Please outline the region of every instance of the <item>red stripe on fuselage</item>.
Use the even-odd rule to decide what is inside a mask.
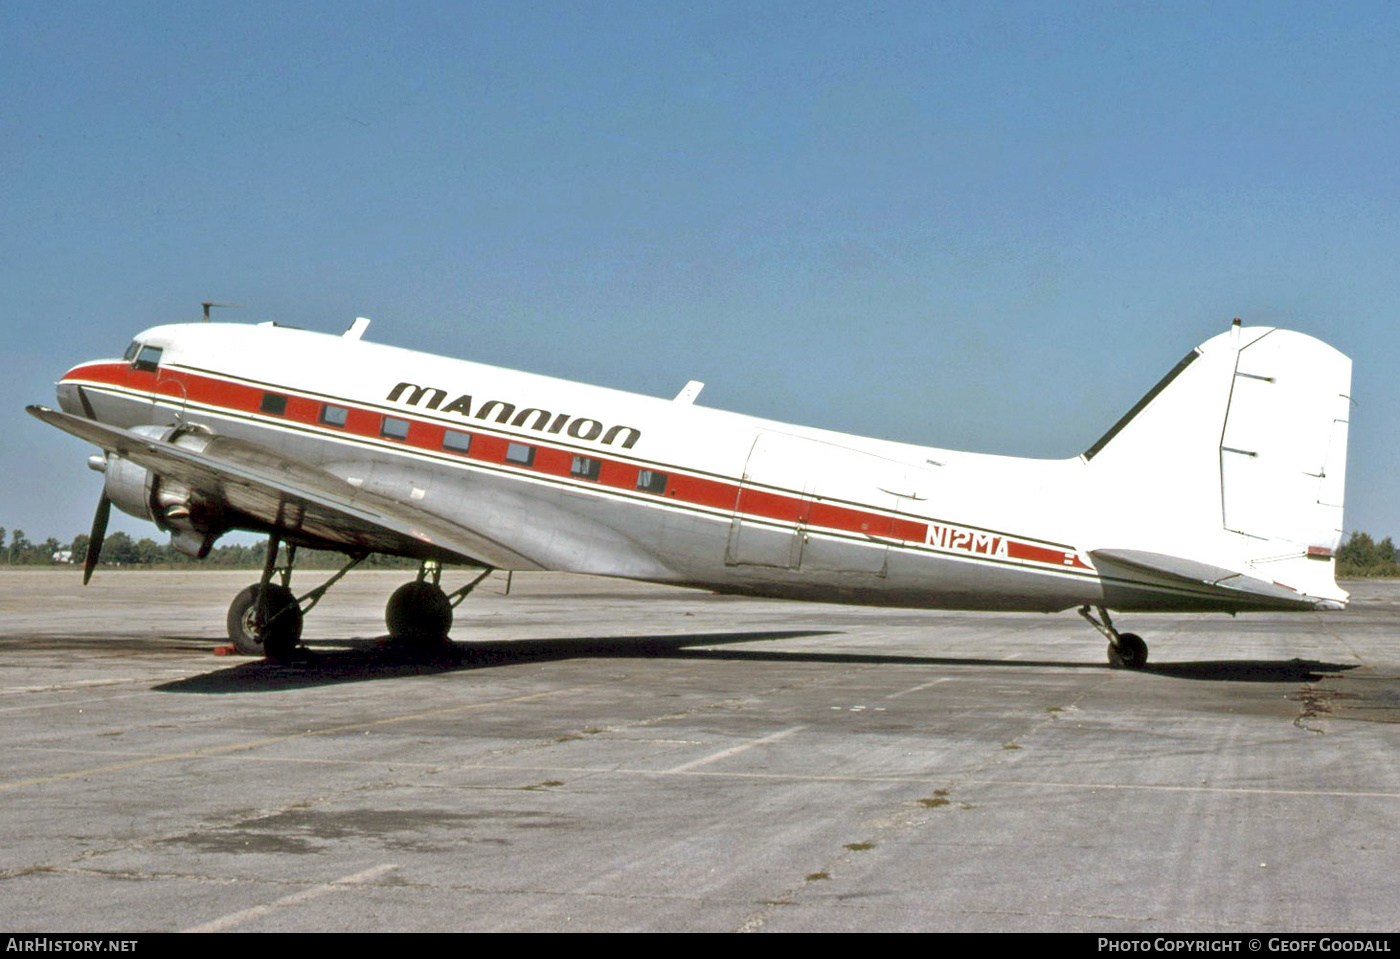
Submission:
[[[664,498],[694,506],[787,524],[854,534],[929,549],[929,523],[852,506],[690,474],[665,464],[640,464],[602,457],[589,448],[577,451],[539,444],[532,435],[495,432],[491,424],[472,422],[457,427],[415,417],[410,410],[384,411],[337,397],[314,398],[296,395],[281,387],[246,384],[178,369],[138,370],[123,362],[101,362],[77,366],[64,375],[63,382],[78,380],[150,394],[155,401],[188,403],[230,413],[294,423],[329,436],[340,434],[419,449],[441,456],[526,469],[505,459],[509,443],[524,443],[536,449],[529,471],[636,493],[639,470],[656,470],[669,474]],[[1064,569],[1091,570],[1072,549],[1006,537],[1008,559]],[[600,462],[597,479],[590,481],[572,475],[573,457],[583,454]],[[468,454],[442,448],[447,429],[470,433],[472,438]],[[399,441],[380,434],[384,416],[409,421],[408,437]],[[327,403],[347,410],[345,425],[333,427],[321,421],[322,409]],[[286,397],[285,411],[277,416],[260,410],[266,392]],[[942,555],[971,555],[964,551],[932,547]]]

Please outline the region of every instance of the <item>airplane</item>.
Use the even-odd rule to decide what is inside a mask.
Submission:
[[[368,319],[359,318],[340,336],[269,323],[194,323],[156,326],[137,335],[121,358],[81,363],[57,382],[58,410],[30,405],[29,413],[102,449],[88,464],[105,476],[83,569],[86,584],[97,562],[112,504],[169,532],[173,547],[200,559],[230,529],[269,534],[262,576],[234,599],[225,624],[237,650],[275,660],[295,655],[305,614],[352,567],[374,552],[419,560],[419,574],[390,597],[385,616],[391,638],[425,646],[446,642],[456,606],[493,570],[557,570],[678,585],[732,594],[915,608],[1055,612],[1074,608],[1107,639],[1110,665],[1141,669],[1148,647],[1139,635],[1118,630],[1108,612],[1341,610],[1348,596],[1335,582],[1333,557],[1342,529],[1351,360],[1314,337],[1277,328],[1232,326],[1191,351],[1096,443],[1070,459],[1029,459],[947,450],[796,426],[696,405],[703,384],[695,381],[667,400],[367,342]],[[297,546],[341,551],[347,564],[328,581],[298,597],[289,587]],[[472,580],[450,594],[440,583],[444,566],[468,567]]]

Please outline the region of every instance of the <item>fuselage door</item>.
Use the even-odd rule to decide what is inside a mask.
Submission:
[[[746,565],[793,569],[800,567],[803,547],[802,528],[805,524],[808,506],[805,485],[811,471],[809,443],[786,435],[766,432],[758,434],[747,460],[735,507],[726,554],[726,565]]]
[[[905,467],[881,457],[829,443],[776,433],[760,433],[748,458],[731,527],[726,562],[730,565],[754,565],[814,572],[842,572],[885,576],[889,546],[900,534],[890,512],[897,509],[908,485]]]
[[[803,571],[861,573],[882,577],[886,575],[889,547],[896,537],[895,522],[889,512],[898,507],[899,495],[891,490],[902,485],[894,481],[903,474],[899,466],[880,457],[847,448],[824,444],[812,444],[822,449],[817,468],[810,476],[808,488],[810,503],[805,521],[802,567]]]

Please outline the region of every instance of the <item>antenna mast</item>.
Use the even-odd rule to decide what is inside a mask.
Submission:
[[[211,308],[236,308],[241,306],[241,304],[206,301],[201,303],[203,310],[203,319],[206,323],[211,321],[210,312]]]

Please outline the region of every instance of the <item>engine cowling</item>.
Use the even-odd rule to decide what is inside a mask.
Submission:
[[[160,530],[170,532],[172,546],[184,554],[203,559],[217,538],[227,530],[222,504],[175,480],[155,473],[145,467],[109,452],[103,457],[94,456],[89,464],[104,473],[104,493],[111,502],[128,515],[154,522]],[[201,453],[208,445],[214,434],[202,427],[137,426],[131,432]]]

